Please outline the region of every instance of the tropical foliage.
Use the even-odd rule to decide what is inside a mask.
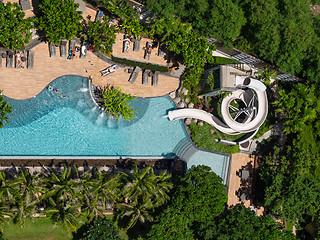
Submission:
[[[32,22],[31,18],[24,19],[25,13],[21,11],[21,9],[17,3],[13,3],[8,2],[6,5],[0,4],[0,46],[10,49],[15,50],[21,50],[24,45],[28,43],[31,37],[30,31],[32,28]]]
[[[115,42],[116,36],[116,29],[114,25],[113,25],[109,27],[107,21],[103,21],[103,22],[99,21],[93,22],[89,21],[87,26],[86,26],[84,30],[85,34],[85,38],[84,40],[89,44],[94,45],[94,49],[106,54],[112,52],[112,46]]]
[[[76,218],[80,216],[80,211],[77,209],[82,206],[77,198],[79,195],[80,186],[78,182],[71,178],[71,168],[66,168],[66,166],[60,174],[56,174],[53,170],[49,168],[51,178],[44,179],[47,191],[43,194],[43,198],[50,203],[50,207],[47,208],[45,212],[47,216],[50,216],[54,222],[61,222],[70,232],[75,231],[77,227],[80,223],[78,219]],[[77,177],[78,174],[76,168],[73,168]]]
[[[204,36],[213,36],[221,40],[230,45],[239,35],[242,27],[246,21],[242,9],[232,0],[223,1],[219,0],[205,0],[187,1],[177,0],[173,1],[161,0],[148,0],[146,3],[147,8],[149,8],[157,14],[166,18],[171,18],[174,16],[179,16],[185,22],[191,23],[194,29]]]
[[[135,18],[130,18],[132,19],[127,19],[123,20],[122,24],[120,26],[125,32],[137,39],[142,33],[143,35],[144,29],[143,25],[140,24],[139,20]]]
[[[264,239],[281,239],[285,240],[292,239],[296,239],[292,232],[285,230],[281,230],[285,227],[276,222],[269,216],[263,216],[257,217],[254,212],[247,208],[242,205],[237,205],[230,209],[226,209],[221,215],[216,218],[214,226],[210,230],[212,231],[207,231],[207,235],[203,239],[215,239],[220,240],[227,239],[257,239],[255,240]]]
[[[113,240],[120,240],[119,236],[119,232],[117,228],[115,227],[114,222],[110,219],[98,219],[89,224],[84,225],[80,228],[77,231],[77,233],[73,235],[73,239],[76,240],[100,240],[104,239]]]
[[[63,224],[70,234],[75,231],[86,220],[86,225],[76,235],[87,231],[87,235],[83,235],[84,239],[97,239],[92,237],[97,237],[101,235],[107,226],[111,226],[109,221],[100,221],[105,218],[106,205],[114,205],[116,209],[115,213],[115,217],[122,224],[128,224],[125,228],[131,228],[138,222],[144,222],[151,219],[150,217],[155,208],[159,207],[169,199],[168,193],[172,186],[170,181],[171,175],[163,172],[159,175],[154,174],[152,167],[147,167],[141,170],[134,164],[135,168],[131,174],[120,172],[115,175],[109,174],[105,172],[102,173],[95,169],[89,172],[80,175],[76,167],[64,167],[59,171],[48,168],[39,173],[31,175],[27,169],[21,169],[17,178],[9,178],[4,172],[0,172],[0,223],[5,221],[4,216],[13,216],[13,222],[18,224],[23,225],[27,217],[31,217],[36,213],[44,214],[52,219],[54,223]],[[117,240],[114,229],[108,233],[113,235]],[[93,229],[98,230],[93,234]],[[42,212],[39,208],[45,208]]]
[[[128,5],[128,1],[124,0],[99,0],[99,5],[105,9],[113,15],[118,17],[122,19],[122,20],[133,19],[139,19],[139,15],[138,14],[133,8],[133,7]]]
[[[71,40],[75,37],[82,28],[81,20],[82,20],[81,12],[76,10],[80,4],[75,4],[73,0],[63,0],[65,1],[57,0],[43,0],[39,6],[41,13],[37,21],[39,29],[44,31],[45,34],[49,41],[57,44],[63,39]]]
[[[108,86],[103,90],[102,95],[105,108],[105,112],[106,110],[110,116],[114,116],[119,121],[120,117],[128,121],[132,120],[132,119],[137,116],[135,115],[136,111],[130,105],[130,101],[135,100],[135,97],[131,96],[130,94],[124,93],[117,87]]]
[[[10,117],[6,116],[12,112],[12,108],[9,104],[4,98],[0,90],[0,127],[1,129],[4,125],[9,123],[9,118]]]
[[[122,172],[121,179],[122,184],[121,189],[121,201],[116,206],[116,212],[117,218],[126,229],[132,228],[137,222],[143,223],[154,220],[151,214],[154,209],[162,205],[169,200],[168,192],[173,187],[169,180],[171,176],[164,171],[160,175],[156,176],[153,171],[153,167],[149,166],[141,170],[140,171],[135,163],[133,173],[129,175]]]
[[[214,220],[216,216],[221,214],[224,209],[227,202],[226,190],[226,186],[222,184],[222,179],[213,172],[206,166],[192,166],[191,168],[181,180],[174,191],[173,195],[170,202],[162,212],[161,214],[157,216],[151,230],[148,234],[148,239],[202,239],[206,233],[207,225]]]
[[[157,36],[161,38],[167,45],[168,50],[182,56],[182,62],[188,67],[195,66],[199,68],[203,68],[206,62],[213,63],[215,59],[212,57],[212,53],[215,49],[215,45],[209,45],[207,39],[193,31],[191,24],[187,23],[182,23],[180,19],[155,19],[150,26],[149,33],[152,36]]]

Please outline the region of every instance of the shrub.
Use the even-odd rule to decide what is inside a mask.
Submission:
[[[1,90],[0,93],[0,128],[2,128],[5,124],[9,123],[9,117],[8,119],[7,114],[12,112],[12,108],[4,98],[1,93]]]
[[[119,122],[120,115],[123,119],[129,121],[137,116],[135,114],[136,110],[129,106],[130,105],[130,101],[135,100],[135,97],[131,96],[130,94],[124,93],[119,89],[120,88],[107,86],[102,92],[103,103],[105,107],[105,111],[107,111],[110,116],[112,116],[116,117]]]
[[[119,232],[117,228],[115,226],[112,220],[108,219],[99,219],[95,221],[88,225],[84,225],[80,228],[78,229],[77,233],[74,234],[73,239],[76,240],[100,240],[104,239],[113,240],[120,240],[119,236]]]

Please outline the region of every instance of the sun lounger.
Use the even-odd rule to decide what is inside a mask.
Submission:
[[[56,57],[56,49],[54,44],[50,42],[49,45],[49,49],[50,57]]]
[[[152,77],[152,86],[157,86],[158,84],[158,77],[160,73],[159,71],[155,71]]]
[[[6,67],[11,68],[13,67],[14,53],[10,51],[7,51],[6,60]]]
[[[109,75],[109,74],[114,72],[118,70],[118,66],[117,65],[113,65],[109,67],[108,67],[101,71],[99,72],[101,72],[101,76],[104,76],[102,77]]]
[[[66,53],[67,49],[66,51],[67,40],[62,40],[60,44],[60,57],[66,57],[67,55],[67,51]]]
[[[0,50],[0,67],[2,67],[2,58],[6,58],[6,51]]]
[[[165,46],[166,48],[165,43],[160,43],[159,45],[158,52],[158,56],[159,56],[163,57],[165,52]]]
[[[27,68],[29,69],[33,69],[34,57],[34,52],[32,51],[28,51],[27,54]]]
[[[138,39],[133,39],[133,44],[134,42],[133,47],[133,51],[138,52],[140,48],[141,37],[136,38]]]
[[[130,77],[128,81],[133,84],[135,81],[139,73],[142,69],[140,67],[136,66]]]
[[[86,54],[87,50],[85,45],[83,44],[82,44],[80,52],[80,58],[82,58],[82,59],[86,58]]]
[[[30,4],[30,0],[19,0],[20,5],[23,11],[29,10],[32,9]]]
[[[147,85],[148,85],[148,81],[150,70],[145,70],[142,77],[142,84]]]
[[[98,21],[102,21],[103,17],[104,19],[105,14],[101,11],[100,11],[96,13],[98,14],[97,15],[95,21],[97,22]]]
[[[69,51],[73,49],[75,49],[75,47],[76,41],[74,40],[70,40],[69,45]]]

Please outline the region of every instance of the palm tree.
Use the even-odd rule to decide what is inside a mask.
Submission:
[[[122,197],[121,201],[116,204],[116,214],[118,220],[123,219],[129,217],[128,223],[126,228],[128,229],[132,227],[136,224],[138,220],[142,222],[146,220],[153,220],[149,213],[155,208],[160,206],[164,203],[169,199],[168,192],[172,187],[172,185],[169,181],[172,176],[164,171],[161,175],[157,176],[155,175],[151,166],[149,166],[141,170],[139,170],[135,162],[133,173],[129,175],[123,172],[121,173],[123,185],[121,188],[122,190]]]
[[[61,222],[66,228],[70,232],[74,231],[77,227],[80,222],[77,218],[80,214],[80,207],[79,194],[81,190],[80,187],[79,181],[76,181],[71,178],[71,172],[72,168],[68,168],[64,165],[63,171],[58,175],[51,169],[49,169],[51,176],[50,178],[44,180],[48,190],[42,197],[49,203],[50,207],[44,212],[49,216],[56,222]],[[73,168],[77,177],[79,175],[76,167]]]
[[[11,181],[8,179],[6,174],[2,171],[0,171],[0,199],[1,203],[7,204],[11,204],[14,203],[16,195],[17,195],[17,189],[16,189],[18,184],[17,182]]]
[[[125,219],[126,221],[125,226],[126,224],[126,230],[127,230],[133,227],[138,221],[142,223],[145,223],[146,221],[150,221],[154,220],[150,213],[153,207],[150,201],[145,201],[147,202],[142,202],[138,204],[133,204],[129,202],[127,203],[121,203],[117,204],[117,208],[116,215],[117,213],[119,219]]]
[[[84,212],[87,218],[88,222],[91,222],[93,219],[102,218],[104,217],[104,213],[106,209],[106,203],[112,203],[116,201],[119,197],[118,196],[119,178],[114,176],[109,176],[108,174],[97,171],[96,175],[96,179],[92,179],[92,177],[88,174],[82,177],[82,182],[81,180],[82,188],[82,197],[83,207],[82,212]]]
[[[19,177],[14,181],[17,186],[18,194],[16,194],[15,199],[16,199],[13,205],[12,210],[14,213],[14,222],[23,225],[25,221],[25,217],[31,217],[35,210],[36,204],[38,204],[41,200],[42,193],[44,192],[44,188],[42,182],[42,178],[38,177],[42,172],[32,175],[30,173],[28,169],[21,169],[20,172]]]

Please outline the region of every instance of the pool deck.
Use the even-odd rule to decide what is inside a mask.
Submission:
[[[159,77],[158,86],[151,86],[151,80],[150,77],[148,85],[142,85],[142,73],[140,73],[133,85],[128,81],[130,74],[125,72],[125,68],[119,68],[116,72],[104,77],[98,72],[111,65],[100,59],[91,52],[87,50],[87,55],[85,59],[79,59],[79,51],[73,60],[69,60],[65,57],[60,57],[59,48],[56,46],[56,57],[52,58],[49,55],[49,51],[48,44],[42,43],[33,48],[34,54],[34,69],[25,69],[9,68],[5,67],[5,59],[3,59],[0,69],[0,88],[6,96],[16,99],[25,99],[33,97],[42,91],[50,82],[59,77],[65,75],[78,75],[86,77],[92,76],[93,84],[103,86],[107,84],[118,86],[126,92],[137,97],[149,97],[162,96],[171,92],[177,89],[179,85],[179,78],[161,75]]]

